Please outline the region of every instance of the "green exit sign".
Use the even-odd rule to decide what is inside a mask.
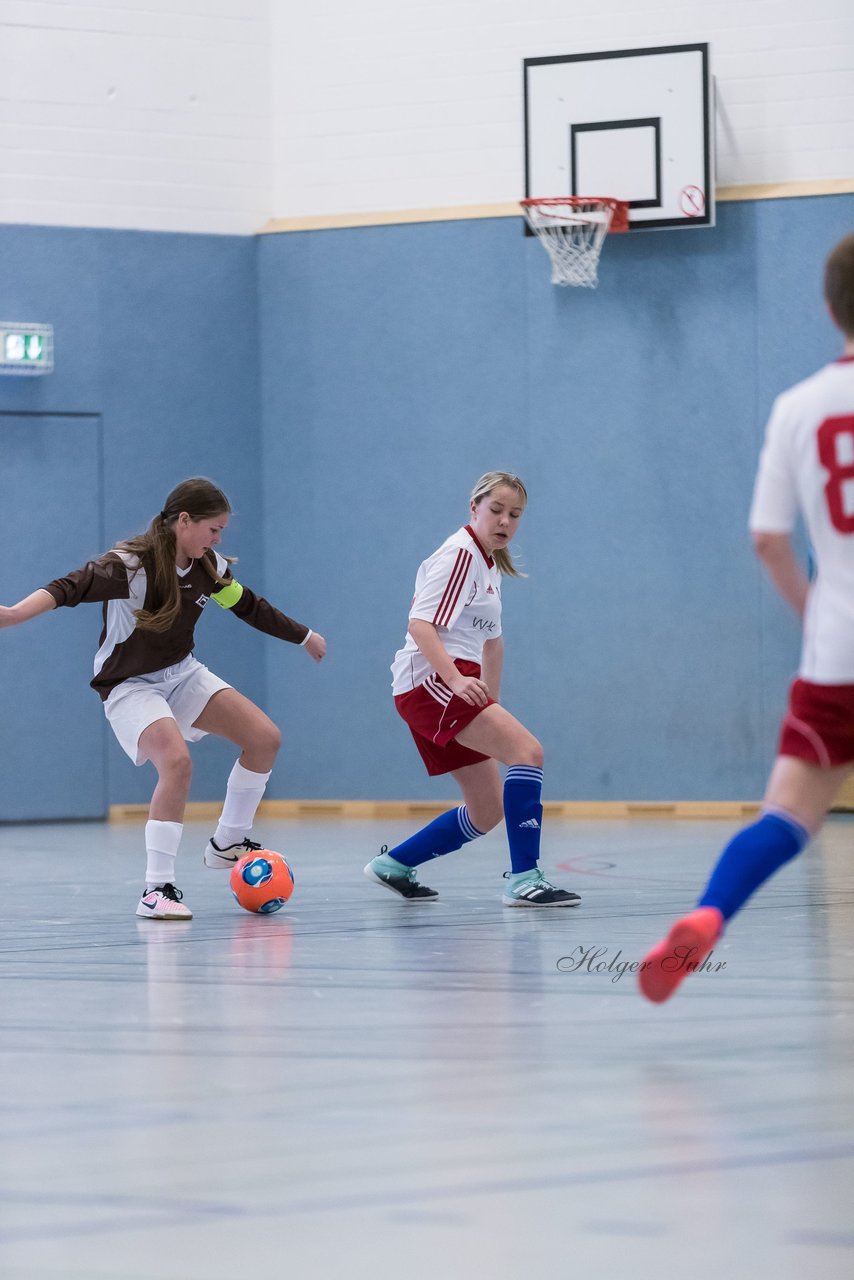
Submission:
[[[51,325],[0,321],[0,374],[36,375],[50,372],[53,368],[53,329]]]

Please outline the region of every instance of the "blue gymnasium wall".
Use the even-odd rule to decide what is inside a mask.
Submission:
[[[44,553],[44,543],[13,535],[3,554],[14,562],[16,579],[32,589],[75,567],[117,539],[145,527],[174,483],[190,474],[208,474],[222,483],[237,510],[225,550],[241,556],[241,570],[250,583],[263,578],[263,538],[258,516],[260,434],[254,239],[8,226],[0,227],[0,318],[51,321],[55,327],[56,369],[40,379],[0,378],[0,414],[100,416],[99,462],[92,475],[70,491],[59,486],[44,495],[43,517],[62,531],[62,559]],[[99,607],[54,613],[27,624],[43,638],[51,634],[50,662],[69,691],[73,713],[43,696],[42,672],[32,669],[15,696],[29,708],[28,730],[42,742],[42,768],[26,773],[15,814],[91,816],[93,807],[80,804],[78,725],[83,723],[102,749],[87,751],[86,768],[103,772],[106,803],[147,802],[154,782],[150,765],[136,770],[106,731],[97,695],[87,688],[101,624]],[[198,655],[253,698],[264,701],[263,638],[221,611],[209,609],[199,633]],[[235,750],[208,739],[196,748],[192,799],[219,797]],[[18,749],[6,731],[0,735],[5,760]],[[70,651],[68,636],[79,637],[84,627],[89,642]],[[96,542],[89,517],[93,505],[99,506]],[[1,633],[11,643],[27,631]],[[16,499],[5,489],[4,503]]]
[[[452,796],[452,783],[428,780],[389,699],[388,664],[402,638],[417,564],[466,517],[467,492],[479,473],[497,466],[520,472],[529,485],[530,507],[515,545],[530,576],[504,588],[506,657],[503,701],[544,741],[549,795],[557,799],[748,799],[760,796],[798,647],[798,627],[762,582],[745,528],[764,422],[776,393],[838,354],[841,341],[822,310],[821,269],[827,250],[854,226],[854,197],[843,196],[720,205],[716,229],[613,237],[605,249],[598,291],[553,288],[542,248],[509,219],[262,236],[259,250],[266,564],[271,593],[330,640],[328,663],[315,669],[304,655],[266,649],[268,710],[285,728],[288,745],[270,791],[277,796],[411,798]]]
[[[240,556],[240,576],[329,637],[330,658],[318,668],[299,650],[274,644],[216,610],[203,621],[198,653],[281,722],[287,742],[269,794],[321,798],[439,798],[453,794],[447,783],[428,780],[388,697],[388,663],[402,638],[416,564],[465,518],[468,486],[487,467],[508,466],[527,478],[532,500],[516,545],[530,577],[506,583],[506,703],[544,740],[552,798],[750,798],[760,793],[798,644],[797,627],[763,584],[743,530],[763,423],[776,392],[837,354],[839,343],[819,301],[821,264],[827,249],[854,225],[854,197],[722,204],[714,231],[636,235],[608,243],[597,292],[552,288],[544,252],[508,219],[243,238],[0,226],[0,317],[51,320],[56,328],[57,369],[42,380],[0,379],[0,414],[97,423],[98,473],[87,486],[45,494],[45,516],[63,530],[63,561],[45,551],[52,539],[12,538],[4,548],[22,582],[35,587],[144,525],[176,478],[207,473],[222,482],[237,508],[225,549]],[[134,769],[105,731],[97,697],[86,688],[100,624],[97,609],[37,619],[57,679],[76,695],[61,707],[46,697],[38,672],[14,690],[44,748],[43,768],[28,775],[20,799],[34,818],[50,812],[86,817],[80,806],[79,724],[102,746],[92,757],[105,803],[146,802],[152,771]],[[217,798],[234,750],[209,739],[195,748],[194,800]],[[1,739],[5,759],[18,750],[8,732]]]

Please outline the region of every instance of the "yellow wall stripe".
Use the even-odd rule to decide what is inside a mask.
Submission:
[[[368,212],[356,212],[270,219],[260,230],[260,235],[316,230],[461,220],[522,216],[518,201],[498,203]],[[716,200],[723,202],[787,198],[854,193],[854,178],[814,181],[759,184],[721,187],[716,190]]]

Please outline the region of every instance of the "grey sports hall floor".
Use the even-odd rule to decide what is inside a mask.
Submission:
[[[90,825],[0,826],[2,869],[0,1272],[4,1280],[186,1280],[524,1277],[640,1280],[854,1276],[854,819],[837,816],[810,855],[783,873],[733,926],[715,955],[726,969],[693,977],[672,1004],[658,1009],[641,1002],[630,975],[567,968],[580,949],[601,948],[608,963],[639,959],[673,915],[690,903],[715,851],[733,827],[720,821],[553,822],[548,832],[549,864],[585,896],[579,910],[550,913],[503,910],[497,899],[504,847],[498,834],[430,869],[440,902],[412,909],[361,877],[361,867],[380,841],[403,837],[410,824],[361,822],[264,822],[255,833],[293,860],[298,887],[287,911],[265,919],[240,912],[220,877],[199,865],[207,826],[188,825],[180,882],[197,916],[189,925],[137,921],[140,827]]]

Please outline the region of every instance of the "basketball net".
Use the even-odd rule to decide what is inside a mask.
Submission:
[[[628,203],[617,199],[593,197],[561,197],[538,199],[526,199],[520,202],[529,226],[538,237],[549,254],[552,266],[551,283],[595,288],[598,282],[598,263],[605,238],[609,231],[620,232],[628,230]]]

